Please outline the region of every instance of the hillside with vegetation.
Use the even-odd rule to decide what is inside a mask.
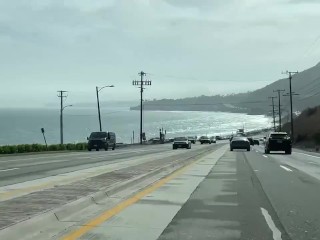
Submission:
[[[269,96],[277,96],[272,90],[280,89],[284,89],[287,94],[289,91],[289,82],[288,78],[283,78],[268,85],[260,89],[250,92],[237,94],[233,94],[225,96],[220,95],[212,96],[203,96],[179,99],[164,99],[144,102],[144,110],[179,111],[214,111],[237,112],[252,114],[263,114],[267,115],[271,109]],[[295,95],[293,98],[294,111],[302,111],[307,108],[317,106],[320,101],[320,63],[311,68],[294,75],[292,82],[292,91],[300,95]],[[282,107],[284,115],[288,114],[289,108],[289,97],[282,96]],[[140,106],[131,107],[131,110],[138,110]]]
[[[313,148],[318,147],[320,146],[320,106],[316,106],[318,107],[308,108],[302,112],[299,116],[294,119],[294,129],[295,141],[297,145],[301,145],[301,146]],[[286,123],[283,127],[282,131],[290,132],[290,123]]]

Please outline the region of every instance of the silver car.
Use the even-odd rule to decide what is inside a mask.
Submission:
[[[249,140],[245,137],[233,137],[231,141],[230,142],[230,151],[233,151],[233,149],[247,149],[245,150],[250,151],[250,144]]]

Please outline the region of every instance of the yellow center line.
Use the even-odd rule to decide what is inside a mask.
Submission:
[[[145,189],[128,199],[120,203],[114,207],[106,211],[97,217],[89,221],[81,227],[78,229],[61,238],[61,240],[75,240],[82,236],[99,225],[100,225],[112,217],[116,215],[131,205],[137,202],[144,197],[162,186],[174,178],[181,174],[194,164],[202,160],[203,159],[200,159],[182,168],[177,170],[170,175],[164,178],[153,184],[149,187]]]

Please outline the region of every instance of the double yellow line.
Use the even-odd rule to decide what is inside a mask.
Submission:
[[[83,226],[76,230],[61,238],[61,240],[74,240],[79,238],[90,231],[91,230],[100,225],[112,217],[116,215],[122,211],[126,208],[135,203],[152,192],[156,190],[174,178],[181,174],[194,164],[202,160],[203,159],[199,159],[199,160],[192,163],[182,168],[177,170],[170,175],[164,178],[153,184],[149,187],[140,192],[128,199],[120,203],[114,207],[106,211],[97,217],[89,221],[83,225]]]

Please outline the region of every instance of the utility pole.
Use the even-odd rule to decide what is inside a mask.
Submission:
[[[276,131],[275,118],[275,114],[274,103],[274,99],[278,97],[269,97],[269,99],[272,99],[272,103],[271,107],[272,105],[273,119],[274,131]]]
[[[297,74],[299,72],[297,71],[293,72],[289,71],[286,71],[286,73],[284,73],[289,75],[289,87],[290,103],[291,119],[291,138],[293,143],[294,141],[294,133],[293,116],[293,109],[292,94],[293,96],[292,91],[292,76],[293,74]]]
[[[139,74],[141,78],[140,77],[140,81],[137,81],[135,80],[131,83],[135,86],[139,86],[140,90],[140,144],[144,143],[143,142],[143,95],[144,85],[151,85],[151,81],[149,80],[143,80],[143,78],[146,74],[145,72],[141,71]]]
[[[63,142],[63,108],[64,110],[63,103],[63,98],[65,98],[68,96],[64,94],[68,92],[66,91],[61,90],[59,91],[58,92],[58,96],[60,99],[60,143],[62,146]]]
[[[278,109],[279,113],[278,111],[279,115],[279,130],[281,133],[282,129],[282,126],[281,119],[282,121],[281,116],[281,102],[280,93],[285,91],[286,90],[277,89],[279,90],[275,90],[272,92],[277,92],[278,94]]]

